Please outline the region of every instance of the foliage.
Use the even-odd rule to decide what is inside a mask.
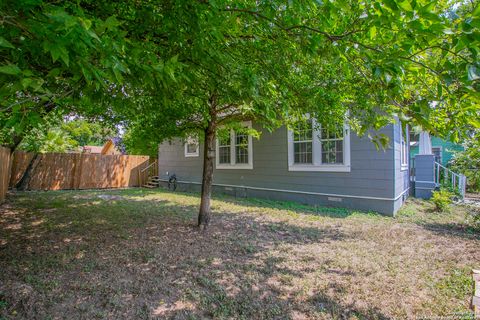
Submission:
[[[75,140],[79,146],[92,145],[100,146],[104,144],[108,138],[112,138],[118,136],[118,131],[115,127],[111,126],[106,123],[97,122],[93,122],[83,119],[75,119],[70,121],[66,121],[61,125],[61,129]]]
[[[454,194],[449,191],[442,189],[441,190],[433,191],[431,200],[435,206],[435,210],[438,212],[447,212],[450,210],[450,206],[452,203],[452,199],[454,195]]]
[[[60,117],[55,117],[49,116],[44,122],[30,131],[23,139],[18,148],[26,151],[41,152],[59,152],[76,151],[79,147],[87,145],[95,145],[100,146],[104,144],[107,139],[114,138],[118,133],[116,129],[110,126],[95,122],[90,122],[84,119],[65,120]],[[118,145],[121,146],[120,141],[116,141]]]
[[[284,124],[290,127],[307,113],[317,118],[322,126],[332,127],[348,118],[352,130],[362,133],[382,127],[398,115],[402,121],[421,126],[441,137],[448,135],[456,141],[472,127],[479,127],[479,80],[480,8],[476,3],[464,2],[451,6],[450,1],[405,0],[331,1],[187,1],[183,0],[151,1],[62,1],[3,1],[0,10],[4,22],[0,26],[0,81],[5,84],[0,90],[0,123],[2,140],[14,145],[20,136],[41,121],[54,108],[65,114],[97,115],[112,121],[123,121],[151,145],[170,137],[197,133],[211,144],[219,128],[238,125],[243,120],[254,120],[269,131]],[[204,178],[211,181],[208,170]]]
[[[121,29],[121,22],[116,19],[114,15],[105,15],[101,7],[90,7],[86,4],[80,5],[78,1],[65,1],[57,2],[37,0],[7,0],[0,2],[0,108],[0,144],[9,145],[13,150],[32,129],[46,124],[44,120],[52,111],[65,116],[73,113],[92,116],[101,116],[105,120],[115,121],[112,111],[112,104],[122,96],[122,86],[128,77],[130,85],[137,79],[145,79],[138,76],[138,72],[147,72],[151,80],[162,74],[159,57],[137,50],[141,43],[128,41],[126,32]]]
[[[332,127],[348,118],[352,130],[362,133],[379,128],[393,121],[393,116],[398,115],[402,121],[423,127],[441,137],[448,135],[454,140],[465,134],[468,127],[479,126],[478,90],[479,84],[477,52],[479,45],[480,10],[469,3],[451,7],[447,1],[344,1],[297,1],[286,4],[282,1],[238,1],[193,2],[175,1],[137,5],[135,17],[123,25],[129,30],[131,23],[141,30],[140,38],[156,43],[156,53],[174,57],[182,67],[176,83],[166,93],[155,86],[153,92],[147,88],[127,91],[129,96],[137,102],[126,110],[126,116],[142,137],[156,143],[166,138],[197,133],[210,143],[221,127],[232,127],[245,120],[253,120],[267,131],[282,125],[291,127],[307,113],[315,117],[322,126]],[[209,184],[212,170],[205,170],[204,182]],[[144,10],[163,13],[144,16]],[[213,160],[205,158],[204,165],[207,169]],[[122,4],[112,5],[120,13]],[[131,37],[139,37],[138,29]]]
[[[123,142],[127,153],[133,155],[148,155],[155,158],[157,157],[158,145],[157,140],[152,140],[149,132],[144,130],[142,126],[138,125],[131,125],[125,133],[123,137]]]
[[[470,222],[474,229],[476,229],[479,233],[480,231],[480,208],[473,207],[470,209],[470,213],[469,220],[472,222]]]
[[[451,167],[453,171],[458,172],[464,174],[467,178],[467,188],[471,191],[476,192],[480,192],[480,132],[476,131],[472,136],[472,137],[467,140],[465,144],[465,150],[455,153],[451,163]]]
[[[399,114],[403,120],[418,124],[442,137],[449,133],[453,140],[464,134],[466,127],[479,126],[477,63],[479,10],[468,4],[453,10],[446,2],[412,2],[408,1],[328,2],[297,2],[287,5],[273,1],[227,3],[220,1],[214,3],[173,1],[165,14],[140,17],[141,9],[133,21],[142,25],[149,24],[149,38],[160,37],[158,50],[176,57],[183,66],[182,73],[188,81],[172,88],[177,94],[170,96],[161,91],[146,95],[146,89],[139,92],[137,105],[129,110],[155,142],[174,135],[184,136],[187,131],[204,131],[210,118],[215,117],[218,124],[226,125],[248,118],[254,119],[268,129],[283,124],[289,124],[305,112],[316,115],[324,126],[334,120],[341,121],[348,108],[353,128],[361,132],[379,127],[391,121],[391,114]],[[146,6],[153,12],[164,10],[164,6],[151,4]],[[437,101],[434,108],[430,101]]]
[[[62,153],[74,150],[78,146],[77,142],[59,128],[49,129],[47,132],[42,132],[38,129],[35,129],[31,132],[39,134],[31,136],[25,138],[19,148],[27,151],[31,151],[43,153],[50,152],[58,152]]]

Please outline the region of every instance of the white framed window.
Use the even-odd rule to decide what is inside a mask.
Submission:
[[[314,119],[308,119],[307,121],[299,124],[295,131],[288,130],[288,171],[319,171],[342,172],[350,172],[350,131],[346,123],[333,131],[317,127],[319,127]]]
[[[218,137],[216,140],[216,169],[253,169],[253,157],[252,136],[249,135],[243,132],[236,132],[235,130],[231,129],[229,133],[226,137]],[[246,127],[251,128],[251,122],[245,122],[242,124]]]
[[[401,150],[401,170],[407,170],[408,168],[408,144],[406,140],[406,135],[404,136],[403,132],[403,128],[401,124],[400,126],[400,130]],[[408,127],[406,127],[406,132],[408,132]]]
[[[186,140],[185,145],[185,149],[184,151],[185,157],[198,157],[199,155],[199,145],[198,140],[197,138],[189,137]]]

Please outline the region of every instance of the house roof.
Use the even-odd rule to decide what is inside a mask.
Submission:
[[[82,152],[85,153],[97,154],[101,154],[102,152],[103,146],[83,146]]]

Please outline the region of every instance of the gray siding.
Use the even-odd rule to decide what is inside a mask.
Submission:
[[[394,200],[395,196],[399,191],[396,186],[400,184],[394,174],[395,168],[397,143],[392,144],[396,149],[377,150],[374,144],[367,138],[361,138],[352,133],[351,138],[351,172],[310,172],[288,171],[288,154],[287,129],[283,127],[271,133],[263,132],[259,140],[253,139],[253,169],[214,169],[214,183],[221,192],[232,192],[236,195],[256,196],[282,200],[292,200],[306,203],[354,208],[377,211],[388,214],[393,214],[396,210]],[[203,147],[201,143],[199,157],[184,157],[184,143],[179,139],[174,139],[170,142],[164,142],[159,147],[159,174],[161,179],[168,179],[169,175],[175,173],[179,181],[191,182],[197,186],[201,181],[203,157]],[[379,132],[393,138],[395,134],[395,126],[391,125],[384,128]],[[284,190],[289,192],[280,192],[266,189]]]

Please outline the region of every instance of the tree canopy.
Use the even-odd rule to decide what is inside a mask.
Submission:
[[[5,84],[0,91],[2,114],[0,122],[16,134],[54,107],[60,110],[95,115],[127,123],[138,135],[155,142],[171,137],[197,133],[204,139],[205,149],[203,190],[199,224],[208,224],[215,137],[222,127],[235,126],[243,120],[254,120],[270,130],[282,125],[291,126],[307,113],[318,119],[319,124],[326,126],[346,120],[352,129],[361,134],[389,123],[396,116],[406,123],[421,127],[437,135],[457,140],[473,127],[479,128],[479,93],[480,65],[478,60],[480,17],[480,6],[474,2],[409,0],[261,1],[187,1],[183,0],[155,1],[71,1],[55,4],[40,0],[8,2],[0,8],[3,19],[2,25],[0,78]]]

